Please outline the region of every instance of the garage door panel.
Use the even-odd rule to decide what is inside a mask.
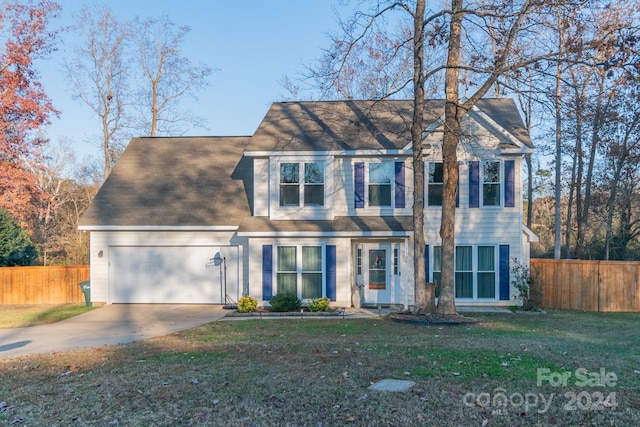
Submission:
[[[134,247],[109,247],[110,268],[109,293],[111,303],[220,303],[224,301],[223,279],[218,268],[211,269],[204,267],[220,248],[195,246],[169,247],[153,247],[138,246]]]

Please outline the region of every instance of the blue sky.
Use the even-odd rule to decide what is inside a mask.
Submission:
[[[248,0],[240,1],[218,0],[201,1],[187,0],[119,0],[103,1],[59,0],[63,10],[55,25],[69,25],[72,21],[72,15],[84,5],[108,5],[120,20],[126,21],[137,15],[144,17],[158,17],[166,13],[175,24],[192,26],[184,44],[185,55],[194,62],[201,62],[219,70],[210,76],[208,89],[200,95],[200,103],[191,105],[189,109],[208,120],[208,129],[195,131],[200,135],[252,135],[272,102],[282,100],[287,93],[279,83],[284,75],[293,76],[303,68],[302,64],[314,61],[329,44],[327,33],[337,31],[336,13],[348,18],[350,9],[338,0]],[[71,54],[70,39],[72,34],[64,33],[58,51],[40,65],[42,81],[48,94],[62,114],[47,130],[52,143],[64,138],[71,140],[79,161],[89,155],[100,159],[99,139],[95,137],[100,131],[100,125],[96,117],[79,101],[73,100],[71,88],[66,85],[62,64],[65,57]]]

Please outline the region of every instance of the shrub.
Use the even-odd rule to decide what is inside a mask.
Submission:
[[[258,302],[256,299],[250,296],[244,296],[239,299],[237,306],[238,304],[238,312],[243,313],[253,312],[257,310]]]
[[[313,299],[308,303],[308,307],[310,311],[315,312],[325,312],[329,310],[330,299],[326,297],[320,297],[322,298]]]
[[[297,296],[291,293],[284,293],[273,296],[270,301],[270,304],[274,312],[281,312],[295,311],[301,308],[301,300],[297,298]]]
[[[31,240],[27,231],[21,228],[19,224],[12,218],[6,210],[0,208],[0,267],[9,266],[26,266],[33,265],[37,259],[38,253],[38,248]]]
[[[522,304],[521,309],[527,311],[539,311],[538,305],[541,303],[542,297],[541,289],[535,285],[534,280],[528,267],[518,262],[515,258],[514,263],[511,269],[512,277],[511,281],[518,293],[517,297]]]

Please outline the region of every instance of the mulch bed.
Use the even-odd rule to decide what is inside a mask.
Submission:
[[[457,314],[455,315],[434,313],[420,314],[404,312],[405,313],[395,313],[390,315],[391,320],[402,323],[421,325],[427,326],[428,325],[465,325],[477,323],[478,320]]]

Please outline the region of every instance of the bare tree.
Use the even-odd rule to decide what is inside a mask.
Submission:
[[[137,17],[131,26],[138,29],[134,35],[136,51],[134,57],[141,73],[137,73],[139,84],[138,100],[136,104],[140,110],[138,115],[146,134],[153,136],[160,134],[183,134],[188,126],[201,127],[205,120],[180,107],[180,102],[186,95],[197,101],[197,93],[207,85],[207,79],[212,72],[211,68],[203,64],[194,64],[185,56],[182,50],[185,39],[191,28],[187,26],[178,26],[165,16],[159,19],[148,18],[144,19]]]
[[[127,84],[128,70],[125,59],[125,50],[129,35],[125,26],[118,22],[108,7],[92,9],[85,6],[75,18],[75,29],[79,36],[79,44],[75,46],[75,57],[64,64],[70,84],[75,95],[98,116],[101,126],[101,143],[104,161],[104,180],[108,177],[112,166],[117,159],[120,149],[119,138],[125,124],[125,96],[128,90]]]
[[[421,164],[422,143],[423,133],[422,113],[425,87],[436,78],[444,77],[445,106],[442,147],[444,168],[444,185],[440,234],[442,242],[441,288],[437,311],[447,314],[456,314],[454,278],[455,224],[455,205],[458,171],[456,151],[463,135],[462,121],[467,112],[494,87],[499,78],[523,68],[558,59],[559,52],[547,39],[548,17],[558,6],[577,7],[575,2],[530,1],[500,2],[452,0],[449,7],[438,10],[426,10],[425,0],[416,0],[413,5],[396,2],[380,2],[368,12],[358,12],[348,26],[343,26],[347,31],[346,40],[329,51],[329,62],[337,70],[350,63],[347,58],[359,49],[353,48],[366,40],[366,35],[376,30],[376,22],[386,22],[382,17],[391,15],[396,19],[404,19],[392,13],[405,12],[410,18],[413,27],[397,45],[402,46],[409,44],[413,47],[413,84],[414,114],[411,128],[414,164]],[[414,209],[414,261],[416,304],[419,310],[430,312],[433,306],[424,278],[424,238],[422,226],[424,213],[422,209],[424,178],[420,172],[422,166],[415,166],[414,171],[415,204]],[[425,61],[424,57],[445,59],[438,61]],[[460,94],[460,86],[465,86],[465,97]]]

